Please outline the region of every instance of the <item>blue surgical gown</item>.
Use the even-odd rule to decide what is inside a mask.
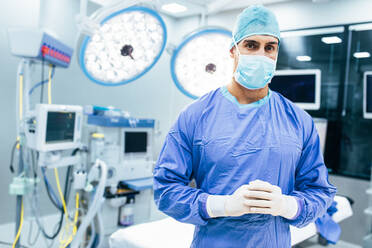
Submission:
[[[328,174],[323,159],[318,135],[311,117],[291,102],[276,92],[272,92],[264,100],[242,107],[224,87],[211,92],[189,105],[180,115],[168,134],[154,169],[154,196],[156,204],[160,210],[179,221],[196,225],[191,247],[203,248],[208,247],[220,248],[239,247],[290,247],[291,243],[289,225],[303,227],[323,215],[332,202],[337,189],[328,182]],[[248,214],[238,217],[228,217],[210,218],[206,210],[206,201],[209,194],[220,195],[231,195],[238,187],[257,179],[266,181],[281,188],[284,194],[295,196],[300,203],[301,211],[292,221],[279,216],[259,214]],[[196,189],[188,185],[193,178],[196,183]]]

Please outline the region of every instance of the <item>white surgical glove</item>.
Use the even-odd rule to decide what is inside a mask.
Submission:
[[[208,195],[206,206],[209,216],[213,218],[217,217],[236,216],[240,216],[249,213],[249,207],[245,203],[247,200],[246,195],[249,191],[248,189],[248,185],[243,185],[237,189],[232,195]]]
[[[217,217],[236,216],[240,216],[246,214],[270,214],[274,216],[281,216],[288,219],[292,219],[297,215],[298,207],[297,200],[292,196],[283,195],[280,187],[271,184],[260,180],[256,180],[247,185],[243,185],[236,190],[232,195],[208,195],[206,207],[209,216],[213,218]]]
[[[297,201],[295,197],[282,194],[281,188],[264,181],[256,180],[251,182],[248,186],[249,191],[247,195],[249,199],[245,201],[245,205],[250,209],[249,213],[266,214],[270,214],[274,216],[281,216],[288,219],[293,219],[297,214],[298,209],[298,205]]]

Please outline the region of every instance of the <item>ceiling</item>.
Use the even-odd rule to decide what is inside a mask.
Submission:
[[[296,1],[300,0],[158,0],[155,1],[159,11],[164,13],[175,18],[180,18],[195,15],[201,14],[203,11],[207,14],[212,14],[218,12],[229,10],[245,8],[253,4],[271,4],[285,2]],[[168,3],[178,3],[183,5],[187,7],[186,11],[179,13],[172,13],[166,12],[161,10],[161,5],[165,4]]]
[[[336,1],[334,0],[91,0],[89,1],[102,6],[107,6],[113,3],[117,3],[119,2],[123,3],[127,2],[128,4],[132,3],[135,4],[139,2],[142,2],[146,4],[149,4],[159,11],[165,14],[174,18],[181,18],[196,15],[207,14],[211,14],[219,12],[237,9],[241,9],[255,4],[263,4],[267,5],[286,2],[303,1],[307,1],[315,3],[323,2]],[[162,10],[162,5],[171,3],[177,3],[183,5],[188,9],[186,11],[178,13],[172,13]]]

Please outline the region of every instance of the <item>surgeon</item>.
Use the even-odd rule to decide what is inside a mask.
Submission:
[[[337,189],[329,183],[327,171],[323,159],[318,135],[311,117],[283,96],[270,90],[268,86],[274,74],[280,41],[280,33],[277,21],[273,13],[263,6],[253,6],[246,9],[238,16],[233,34],[230,53],[234,61],[234,71],[231,82],[226,86],[210,92],[191,104],[182,112],[168,134],[154,170],[154,195],[156,204],[160,210],[179,221],[196,225],[191,247],[205,248],[254,247],[262,248],[273,247],[291,247],[291,241],[289,225],[303,227],[323,215],[332,202]],[[196,183],[196,188],[188,186],[194,178]]]

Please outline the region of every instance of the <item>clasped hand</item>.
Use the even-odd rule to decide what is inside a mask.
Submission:
[[[270,214],[274,216],[281,216],[288,219],[292,219],[297,213],[298,208],[296,198],[282,194],[281,188],[264,181],[259,180],[255,180],[246,185],[244,185],[239,188],[225,200],[225,212],[226,216],[240,216],[244,214]]]

